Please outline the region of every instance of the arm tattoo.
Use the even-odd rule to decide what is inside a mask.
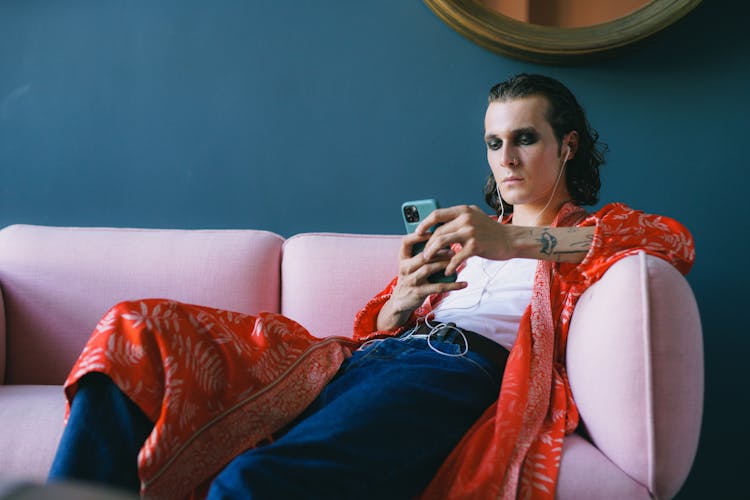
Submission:
[[[571,261],[569,262],[578,261],[581,259],[569,258],[570,255],[584,256],[589,250],[593,241],[593,234],[575,235],[572,239],[566,236],[579,231],[572,229],[567,231],[562,236],[564,240],[560,241],[558,239],[549,228],[545,228],[540,235],[536,237],[536,241],[540,244],[538,250],[540,254],[551,256],[558,262]]]
[[[541,244],[540,253],[548,255],[552,255],[554,250],[557,245],[557,238],[550,233],[547,229],[544,229],[541,235],[538,240]]]
[[[593,234],[588,234],[583,236],[583,238],[576,241],[572,241],[570,244],[571,247],[581,247],[587,251],[593,243]]]

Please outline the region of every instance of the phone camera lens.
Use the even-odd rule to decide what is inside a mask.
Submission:
[[[404,207],[404,212],[405,218],[407,222],[411,223],[419,221],[419,213],[415,205],[408,205]]]

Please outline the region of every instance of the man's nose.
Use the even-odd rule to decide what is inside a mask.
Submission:
[[[519,160],[517,155],[513,148],[508,147],[503,149],[502,153],[501,162],[502,166],[509,168],[513,168],[518,166]]]

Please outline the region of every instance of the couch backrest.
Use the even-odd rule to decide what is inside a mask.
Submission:
[[[0,357],[0,384],[4,370],[6,384],[61,384],[101,316],[112,306],[120,301],[151,297],[167,298],[241,312],[279,311],[279,269],[283,238],[270,232],[250,230],[160,230],[89,228],[67,228],[15,225],[0,230],[0,285],[5,307],[5,356]]]
[[[687,477],[697,451],[702,415],[704,380],[702,330],[697,304],[688,282],[675,268],[661,259],[641,253],[621,260],[611,267],[600,280],[586,291],[579,301],[572,318],[567,350],[567,368],[572,391],[591,441],[617,466],[649,489],[656,498],[672,498]]]
[[[367,301],[384,288],[397,273],[401,236],[354,235],[348,234],[308,233],[293,236],[285,242],[283,246],[281,312],[303,325],[314,335],[320,337],[337,336],[351,336],[355,314]]]

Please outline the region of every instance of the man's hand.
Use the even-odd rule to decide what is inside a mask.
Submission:
[[[391,297],[381,310],[377,322],[378,330],[389,330],[405,324],[411,314],[429,295],[462,289],[468,285],[464,282],[446,283],[431,283],[426,279],[434,273],[443,270],[446,275],[453,274],[470,256],[477,256],[492,260],[506,260],[514,258],[525,258],[574,263],[581,262],[588,252],[592,244],[595,228],[519,226],[497,223],[478,207],[464,205],[435,210],[419,224],[414,233],[404,237],[400,252],[399,277]],[[424,251],[415,256],[411,255],[413,245],[421,241],[427,241]],[[461,244],[461,250],[455,254],[447,248],[456,243]],[[441,224],[431,235],[429,228]]]
[[[594,227],[564,227],[558,228],[530,226],[526,227],[497,223],[476,206],[463,205],[433,211],[416,229],[415,234],[424,237],[432,226],[442,223],[429,239],[423,254],[424,260],[430,260],[442,249],[458,242],[463,248],[451,258],[445,270],[446,274],[451,274],[467,259],[472,256],[478,256],[492,260],[506,260],[517,257],[560,262],[580,262],[586,255],[593,241]]]
[[[386,331],[404,325],[415,308],[420,306],[429,295],[462,289],[467,286],[467,282],[443,283],[430,283],[427,278],[436,272],[443,271],[453,256],[453,252],[446,249],[440,249],[427,259],[421,252],[415,256],[411,255],[414,244],[427,240],[431,235],[414,233],[404,236],[399,255],[399,271],[397,283],[389,300],[380,311],[377,322],[378,330]]]

